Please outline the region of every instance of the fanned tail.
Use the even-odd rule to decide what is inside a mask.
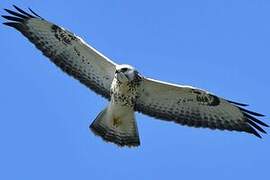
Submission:
[[[105,141],[114,143],[120,146],[127,146],[132,147],[141,145],[140,144],[140,142],[137,127],[134,116],[134,111],[133,114],[128,114],[123,117],[115,117],[109,113],[108,112],[107,108],[102,111],[99,114],[89,127],[92,132],[96,135],[101,137]]]

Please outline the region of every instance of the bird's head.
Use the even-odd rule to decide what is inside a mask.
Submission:
[[[115,75],[115,79],[116,77],[118,81],[123,82],[129,82],[140,79],[141,77],[136,69],[129,65],[124,64],[122,65],[117,65]]]

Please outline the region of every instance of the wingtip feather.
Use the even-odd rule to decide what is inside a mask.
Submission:
[[[263,126],[268,127],[269,127],[269,125],[252,116],[244,112],[244,114],[243,112],[244,116],[250,120],[251,120]]]
[[[31,18],[36,18],[34,16],[26,12],[15,5],[13,5],[14,8],[21,13]]]
[[[18,30],[20,30],[20,24],[15,22],[5,22],[1,24],[14,28]]]
[[[15,12],[11,10],[8,9],[4,9],[5,11],[12,15],[19,17],[23,19],[29,18],[29,17],[24,15],[17,12]]]
[[[256,130],[251,127],[250,128],[248,132],[252,134],[261,139],[262,137]]]
[[[259,131],[266,134],[266,131],[259,126],[255,123],[252,121],[248,119],[245,121],[247,121],[249,125],[250,125]]]
[[[30,12],[34,14],[36,16],[42,19],[44,19],[42,17],[35,12],[29,7],[30,8],[28,8]]]
[[[247,113],[255,116],[264,117],[265,115],[255,112],[249,110],[239,107],[238,107],[240,110]]]
[[[250,105],[242,103],[241,103],[229,100],[227,100],[228,102],[239,106],[244,106],[245,107]]]
[[[8,20],[18,22],[22,22],[25,21],[21,18],[17,18],[19,17],[5,15],[1,15],[2,17]]]

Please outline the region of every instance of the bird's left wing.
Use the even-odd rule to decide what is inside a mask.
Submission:
[[[45,20],[30,9],[31,13],[26,12],[19,8],[14,6],[17,12],[5,9],[10,15],[5,15],[1,16],[10,21],[3,23],[4,25],[10,26],[18,30],[25,36],[55,64],[68,74],[72,76],[97,93],[109,99],[110,99],[110,88],[114,75],[116,67],[116,64],[104,56],[86,43],[79,37],[65,29]]]
[[[265,133],[265,132],[259,125],[268,127],[269,126],[253,116],[263,116],[261,114],[249,111],[240,106],[247,106],[244,104],[234,102],[223,99],[203,90],[188,86],[182,86],[163,82],[146,78],[142,78],[142,82],[141,82],[137,100],[136,101],[135,110],[162,120],[173,121],[180,124],[196,127],[205,127],[214,129],[242,131],[254,134],[259,137],[261,137],[256,130]]]

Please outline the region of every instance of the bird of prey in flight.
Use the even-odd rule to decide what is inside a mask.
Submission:
[[[259,132],[266,133],[261,126],[269,126],[255,117],[264,115],[244,109],[245,104],[230,101],[203,90],[189,86],[177,85],[148,78],[143,76],[132,66],[123,64],[119,65],[109,59],[96,50],[79,37],[67,30],[44,19],[29,8],[29,13],[15,6],[15,10],[4,9],[9,15],[1,16],[9,21],[3,23],[3,24],[14,28],[20,32],[26,37],[46,56],[57,66],[64,71],[98,94],[104,97],[109,101],[108,106],[98,114],[96,118],[89,127],[92,132],[106,141],[114,143],[120,146],[139,146],[140,142],[138,130],[136,123],[135,116],[136,111],[153,117],[159,119],[193,127],[199,127],[224,130],[246,132],[261,138]]]

